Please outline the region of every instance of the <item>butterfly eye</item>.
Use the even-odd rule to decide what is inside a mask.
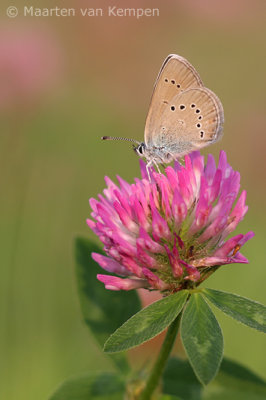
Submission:
[[[185,105],[180,105],[180,107],[178,107],[182,110],[185,109]]]
[[[175,106],[171,106],[171,110],[174,111],[175,111]]]

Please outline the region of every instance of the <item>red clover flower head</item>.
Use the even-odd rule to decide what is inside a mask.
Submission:
[[[135,179],[135,184],[130,184],[118,177],[119,187],[106,177],[107,189],[103,190],[104,196],[99,194],[99,200],[90,199],[93,220],[87,219],[88,226],[99,236],[107,256],[93,253],[92,257],[103,269],[114,275],[97,275],[98,280],[105,284],[106,289],[115,290],[127,290],[142,288],[168,293],[197,286],[222,265],[234,263],[247,263],[248,261],[239,251],[246,241],[253,237],[255,233],[239,234],[226,240],[227,236],[232,233],[247,211],[245,190],[237,198],[240,187],[240,174],[227,163],[226,154],[222,150],[217,169],[213,156],[209,155],[204,167],[204,158],[198,151],[185,156],[185,166],[175,163],[174,167],[168,166],[163,175],[151,170],[151,182],[148,178],[145,163],[140,161],[142,179]]]

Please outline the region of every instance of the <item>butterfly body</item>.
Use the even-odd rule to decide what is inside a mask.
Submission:
[[[168,163],[179,158],[192,151],[197,150],[217,141],[221,139],[224,119],[224,114],[222,105],[218,97],[209,89],[205,87],[199,75],[194,67],[184,58],[175,54],[171,54],[164,61],[156,80],[145,125],[144,142],[142,143],[137,142],[138,146],[134,147],[138,155],[147,159],[149,166],[153,164]],[[104,139],[121,139],[117,138],[104,137]]]
[[[165,164],[169,163],[177,158],[176,155],[177,154],[181,157],[187,154],[193,150],[189,143],[181,142],[177,142],[170,144],[163,144],[163,140],[161,146],[152,145],[148,146],[143,142],[136,147],[134,149],[139,156],[146,158],[147,161],[155,164],[159,164],[161,163]]]

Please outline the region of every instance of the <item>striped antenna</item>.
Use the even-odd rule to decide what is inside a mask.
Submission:
[[[139,145],[141,143],[137,141],[130,138],[114,137],[108,136],[104,136],[100,138],[103,140],[122,140],[131,142],[136,143]]]

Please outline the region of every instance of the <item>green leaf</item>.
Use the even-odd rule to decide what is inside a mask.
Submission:
[[[176,396],[183,400],[258,400],[264,400],[266,397],[266,385],[265,381],[243,366],[228,359],[224,359],[221,364],[220,370],[215,379],[207,386],[203,387],[198,381],[188,361],[175,358],[170,358],[163,375],[163,393]]]
[[[56,391],[50,398],[49,400],[94,400],[123,400],[125,391],[125,384],[117,374],[113,373],[104,373],[102,372],[97,374],[85,374],[81,376],[70,379],[64,382]]]
[[[84,238],[77,238],[75,242],[76,274],[77,278],[79,298],[82,312],[85,322],[88,326],[98,342],[102,346],[110,334],[134,314],[141,309],[140,301],[136,291],[132,291],[128,292],[120,291],[115,292],[106,290],[103,284],[98,281],[96,277],[97,273],[102,271],[98,264],[91,258],[91,253],[94,252],[103,254],[102,250],[94,243]],[[123,370],[127,368],[125,356],[121,354],[112,357],[116,364]]]
[[[181,398],[173,395],[162,394],[161,396],[160,394],[159,400],[182,400]]]
[[[259,303],[243,297],[233,294],[221,291],[210,289],[203,289],[202,292],[208,300],[209,300],[218,308],[233,318],[242,323],[250,327],[263,332],[266,333],[266,307]]]
[[[114,332],[107,341],[104,348],[105,352],[117,352],[127,350],[141,344],[154,337],[164,330],[177,316],[181,311],[184,305],[188,295],[188,291],[184,290],[183,291],[176,293],[153,303],[136,314]]]
[[[223,349],[223,338],[221,329],[212,311],[201,295],[198,293],[193,293],[188,303],[185,308],[181,321],[181,338],[190,362],[197,377],[204,384],[208,384],[215,376],[219,368],[222,359]]]

